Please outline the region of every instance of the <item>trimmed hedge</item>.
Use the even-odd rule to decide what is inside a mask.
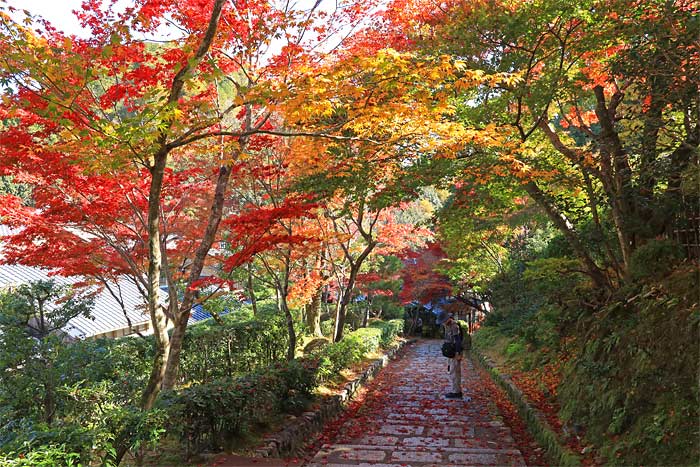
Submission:
[[[381,346],[388,346],[396,337],[403,334],[405,321],[402,319],[394,319],[387,321],[375,321],[370,324],[370,328],[377,328],[382,331],[381,338]]]
[[[324,337],[315,338],[308,342],[304,347],[303,351],[304,355],[311,354],[318,351],[329,344],[331,340]]]
[[[350,333],[340,342],[328,344],[315,350],[308,356],[288,362],[278,362],[263,370],[232,378],[220,378],[206,383],[194,385],[184,389],[163,394],[158,405],[169,413],[167,431],[179,438],[186,451],[186,458],[207,450],[219,450],[227,447],[227,442],[256,426],[269,423],[273,417],[281,413],[298,412],[303,410],[318,385],[335,377],[344,369],[361,361],[367,354],[391,343],[403,329],[403,320],[393,320],[388,322],[375,322],[369,327],[359,329]]]
[[[182,381],[193,383],[202,383],[230,377],[267,367],[277,361],[283,360],[287,350],[288,340],[286,325],[281,316],[270,316],[242,320],[232,315],[224,315],[222,325],[211,319],[189,327],[185,336],[180,368]]]
[[[164,408],[169,415],[166,427],[168,433],[178,436],[185,449],[185,454],[188,458],[205,450],[220,450],[226,447],[227,442],[233,438],[239,436],[252,427],[268,423],[276,414],[289,411],[309,400],[316,385],[316,363],[309,360],[295,360],[290,362],[276,364],[264,370],[238,377],[220,379],[207,383],[192,386],[179,391],[173,391],[163,394],[159,402],[159,407]]]
[[[311,355],[319,360],[318,378],[321,383],[327,381],[338,375],[340,371],[361,361],[367,353],[375,352],[380,346],[387,347],[396,337],[402,333],[404,321],[399,319],[386,322],[378,321],[371,323],[369,327],[358,329],[348,334],[340,342],[330,343]]]

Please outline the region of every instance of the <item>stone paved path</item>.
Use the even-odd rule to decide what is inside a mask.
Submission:
[[[403,357],[391,364],[370,384],[371,388],[362,406],[353,417],[346,420],[332,444],[323,445],[306,467],[347,467],[351,466],[374,467],[430,466],[435,467],[492,466],[526,466],[523,457],[511,436],[510,429],[500,421],[495,405],[483,403],[483,397],[469,401],[466,397],[480,392],[480,377],[474,370],[470,361],[464,361],[462,369],[464,401],[445,400],[442,395],[450,390],[446,359],[440,356],[440,341],[423,341],[411,347]]]

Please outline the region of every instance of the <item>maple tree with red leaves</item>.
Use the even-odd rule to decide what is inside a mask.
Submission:
[[[297,336],[289,300],[297,300],[304,304],[311,297],[298,289],[314,290],[319,274],[308,273],[306,258],[315,254],[320,245],[319,230],[315,228],[319,205],[309,196],[293,192],[286,162],[290,153],[281,141],[276,137],[276,149],[272,149],[267,144],[261,147],[257,155],[244,161],[244,178],[233,190],[241,205],[237,214],[228,217],[222,222],[228,246],[223,265],[224,272],[230,272],[248,262],[249,281],[254,279],[271,287],[276,293],[278,307],[286,319],[289,341],[287,357],[290,361],[294,358],[297,345]],[[255,291],[251,284],[249,288],[250,299],[255,300]]]
[[[402,272],[403,284],[400,297],[405,304],[415,300],[424,305],[437,299],[451,296],[453,292],[453,285],[447,276],[439,270],[441,263],[448,258],[438,243],[430,243],[425,249],[414,252],[409,252],[404,258],[404,268]]]

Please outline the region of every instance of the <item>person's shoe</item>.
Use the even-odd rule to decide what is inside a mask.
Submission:
[[[453,393],[447,393],[445,396],[445,398],[450,399],[462,399],[462,394],[461,392],[457,393],[451,392]]]

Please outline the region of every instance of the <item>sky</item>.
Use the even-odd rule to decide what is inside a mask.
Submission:
[[[89,37],[90,31],[81,27],[72,10],[80,10],[83,0],[0,0],[0,5],[6,5],[20,10],[14,14],[14,20],[21,21],[25,18],[21,10],[27,10],[34,15],[40,16],[46,19],[57,29],[69,35],[75,35],[81,37]],[[344,28],[331,36],[331,40],[327,41],[319,50],[331,50],[354,28]],[[156,36],[141,37],[144,39],[170,39],[179,35],[179,31],[171,29],[166,25],[157,31]],[[315,4],[317,0],[292,0],[292,8],[309,9]],[[341,3],[337,0],[321,0],[320,5],[321,10],[331,11]],[[269,58],[280,50],[283,44],[282,40],[274,41],[265,55]],[[135,4],[139,0],[117,0],[117,7]],[[102,0],[104,4],[108,0]]]
[[[0,4],[5,3],[10,6],[20,9],[25,9],[50,21],[54,27],[69,34],[74,34],[79,36],[89,34],[86,30],[82,28],[72,11],[79,10],[83,0],[0,0]],[[303,8],[310,8],[315,2],[315,0],[298,0],[296,7]],[[326,5],[325,9],[332,8],[335,4],[335,0],[321,0],[321,9]],[[134,3],[137,0],[121,0],[116,3],[125,5]]]
[[[89,36],[90,32],[80,26],[79,22],[72,11],[81,9],[82,0],[0,0],[0,5],[4,4],[19,10],[14,16],[16,21],[24,20],[24,15],[21,10],[27,10],[33,14],[47,19],[55,28],[68,34],[83,37]],[[333,35],[337,40],[329,40],[322,49],[332,49],[352,29],[344,28]],[[318,0],[292,0],[292,8],[307,9],[312,7]],[[179,35],[177,31],[170,30],[166,25],[157,34],[157,39],[170,38]],[[320,5],[321,10],[331,11],[339,4],[338,0],[321,0]],[[135,3],[139,0],[117,0],[117,5],[126,6]],[[267,54],[273,54],[281,48],[282,42],[273,44]],[[143,39],[152,39],[152,35]],[[105,4],[108,0],[102,0]]]
[[[77,19],[70,11],[79,9],[83,0],[6,0],[7,5],[20,9],[25,9],[34,14],[38,14],[48,20],[58,29],[70,34],[85,35],[86,31],[81,28]]]

